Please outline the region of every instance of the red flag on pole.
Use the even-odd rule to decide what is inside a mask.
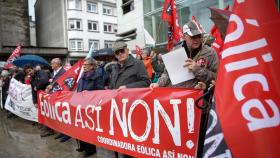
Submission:
[[[198,21],[195,16],[192,16],[192,21],[196,24],[199,29],[199,31],[203,34],[207,32],[203,29],[202,25],[198,22]]]
[[[212,44],[212,48],[214,48],[219,58],[220,58],[220,56],[223,46],[224,41],[223,40],[219,30],[218,29],[218,28],[215,24],[211,29],[211,31],[210,31],[212,35],[215,39],[215,40]],[[229,5],[227,5],[224,10],[228,11],[229,9]]]
[[[75,89],[77,84],[77,80],[83,65],[83,60],[81,59],[75,64],[61,76],[60,76],[54,84],[53,89],[52,91],[54,92],[60,90],[67,91],[71,91]]]
[[[140,55],[141,57],[142,52],[141,48],[137,45],[136,46],[136,55]]]
[[[13,66],[12,62],[17,58],[20,56],[21,50],[21,45],[18,45],[16,49],[12,52],[11,56],[8,58],[6,63],[4,67],[6,69],[11,68],[9,67]]]
[[[176,4],[175,0],[165,0],[164,6],[163,7],[162,16],[162,20],[164,20],[168,22],[168,38],[167,49],[170,50],[173,48],[174,43],[178,42],[183,35],[181,28],[179,25],[177,13],[176,8]]]
[[[230,17],[227,31],[227,35],[225,39],[216,83],[217,83],[215,93],[218,115],[220,119],[223,132],[227,143],[232,152],[234,157],[247,157],[262,158],[266,157],[273,158],[278,158],[280,154],[279,146],[280,136],[280,115],[279,111],[280,107],[280,84],[279,80],[280,76],[279,72],[280,62],[280,47],[279,43],[280,27],[280,15],[276,8],[274,0],[261,1],[249,0],[237,0],[234,5],[232,13]]]

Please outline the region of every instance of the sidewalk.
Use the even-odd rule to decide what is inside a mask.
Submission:
[[[53,138],[57,135],[44,138],[40,138],[40,131],[37,126],[32,126],[32,122],[19,118],[20,117],[15,118],[7,119],[6,115],[1,108],[0,111],[0,158],[83,158],[83,153],[76,152],[77,145],[76,140],[72,139],[66,142],[61,143]],[[96,154],[90,157],[92,158],[96,158]]]

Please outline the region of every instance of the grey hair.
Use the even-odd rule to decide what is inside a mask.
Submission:
[[[90,57],[85,59],[84,58],[84,62],[88,62],[88,63],[93,65],[95,68],[97,65],[96,59],[95,61],[92,57]]]
[[[60,58],[53,58],[52,61],[60,65],[61,66],[62,66],[62,62]]]

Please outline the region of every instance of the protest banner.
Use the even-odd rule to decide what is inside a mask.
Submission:
[[[43,124],[57,131],[86,142],[112,150],[138,157],[159,157],[190,158],[196,157],[200,118],[200,110],[194,106],[194,102],[202,93],[202,91],[189,89],[177,88],[158,88],[154,89],[142,88],[137,88],[133,89],[113,90],[107,90],[85,91],[78,93],[66,91],[59,91],[52,94],[48,94],[41,91],[38,96],[38,109],[39,123]]]
[[[2,96],[2,87],[0,87],[0,108],[3,109]]]
[[[280,152],[278,145],[280,138],[280,102],[279,98],[280,94],[280,83],[279,81],[280,75],[278,70],[280,66],[280,56],[279,51],[280,47],[278,37],[280,33],[280,15],[273,0],[262,1],[246,0],[241,1],[237,0],[234,4],[231,16],[230,15],[229,23],[221,57],[216,84],[215,94],[217,114],[219,118],[226,142],[232,153],[233,157],[247,157],[262,158],[266,157],[273,158],[279,158]]]
[[[34,106],[32,98],[32,92],[31,85],[22,84],[13,78],[12,77],[10,84],[8,94],[8,96],[5,104],[5,108],[14,114],[18,116],[27,120],[38,122],[38,112],[36,107]]]
[[[209,114],[208,119],[206,134],[204,143],[203,152],[203,158],[220,157],[228,158],[232,158],[232,154],[225,141],[223,132],[221,128],[220,122],[217,115],[216,111],[216,107],[214,99],[213,100]]]

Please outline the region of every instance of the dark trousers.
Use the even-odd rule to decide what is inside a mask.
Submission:
[[[80,140],[78,140],[78,142],[80,146],[80,148],[85,150],[85,152],[90,153],[96,153],[96,146],[85,142]]]

